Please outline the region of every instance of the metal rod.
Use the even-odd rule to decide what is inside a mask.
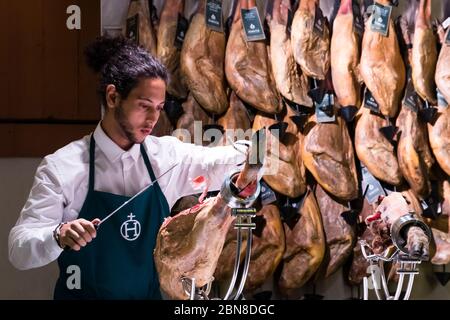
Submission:
[[[365,277],[363,279],[363,300],[368,300],[368,279],[369,278]]]
[[[379,265],[380,271],[380,275],[384,292],[386,299],[390,299],[391,297],[388,287],[384,270],[384,262],[381,260],[380,259]]]
[[[224,300],[228,300],[235,286],[235,283],[237,278],[240,262],[240,252],[242,240],[241,228],[237,228],[237,245],[236,249],[235,262],[234,266],[233,275],[226,294],[224,298]],[[239,219],[239,217],[236,218]]]
[[[396,294],[395,292],[394,300],[399,300],[399,299],[401,292],[401,291],[403,287],[404,278],[404,274],[402,272],[399,277],[399,281],[397,285]]]
[[[408,281],[407,288],[404,298],[404,300],[408,300],[410,296],[412,289],[414,281],[415,274],[413,273],[411,273]],[[415,269],[416,265],[417,264],[413,263],[413,269]]]
[[[244,288],[245,283],[247,278],[249,267],[251,257],[252,237],[252,228],[248,228],[248,237],[246,250],[246,254],[244,262],[244,269],[241,278],[240,284],[238,288],[238,290],[233,300],[237,300],[241,294]]]
[[[379,292],[379,288],[377,283],[375,279],[375,275],[374,268],[370,268],[371,274],[371,278],[374,289],[378,300],[382,300],[382,299]],[[373,266],[375,265],[371,262],[370,265]]]
[[[195,298],[195,278],[191,278],[191,293],[190,300],[194,300]]]

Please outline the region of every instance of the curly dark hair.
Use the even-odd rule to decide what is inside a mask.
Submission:
[[[162,79],[167,84],[169,80],[168,72],[166,68],[163,64],[144,49],[133,42],[123,37],[117,37],[113,38],[104,36],[96,39],[93,43],[86,47],[85,51],[86,63],[93,71],[100,74],[100,84],[98,90],[102,103],[106,108],[106,87],[111,84],[115,86],[122,99],[126,99],[132,89],[136,87],[141,79],[148,78]]]

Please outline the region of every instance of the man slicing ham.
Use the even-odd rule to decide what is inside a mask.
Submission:
[[[54,294],[54,299],[161,299],[159,284],[152,253],[159,228],[178,198],[197,192],[191,181],[198,176],[207,176],[210,191],[219,189],[225,175],[246,159],[245,155],[231,146],[208,148],[180,142],[177,138],[167,136],[159,138],[150,135],[164,106],[168,77],[166,68],[145,50],[122,38],[99,38],[86,49],[87,64],[100,75],[99,93],[106,112],[93,133],[73,142],[44,158],[37,170],[31,192],[16,224],[9,234],[9,259],[16,268],[23,270],[44,266],[57,259],[60,271]],[[79,268],[80,283],[73,285],[70,279],[74,265]],[[130,199],[124,207],[106,219],[109,214]],[[101,226],[95,230],[101,220]]]

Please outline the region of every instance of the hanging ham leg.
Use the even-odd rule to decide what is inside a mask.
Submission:
[[[387,125],[387,121],[378,115],[372,114],[370,110],[362,106],[357,116],[357,123],[355,131],[355,146],[357,155],[360,160],[375,177],[388,183],[394,185],[399,185],[402,181],[402,177],[397,158],[394,152],[394,147],[378,129]]]
[[[438,105],[438,112],[434,124],[428,124],[428,132],[430,145],[438,163],[443,170],[450,176],[450,107],[447,105]],[[450,46],[446,46],[444,43],[444,34],[443,29],[439,26],[442,36],[440,40],[443,44],[439,57],[448,61],[450,58]],[[440,68],[439,63],[436,71],[436,75],[440,72],[445,72],[445,68],[449,69],[448,64],[444,67],[441,62]],[[443,93],[445,89],[445,81],[438,83],[439,90]],[[450,72],[446,82],[446,86],[450,81]],[[444,95],[445,99],[450,98],[450,94]],[[443,53],[446,49],[448,53],[445,59],[445,53]],[[446,91],[450,93],[450,88]],[[436,80],[437,82],[437,75]]]
[[[405,84],[405,68],[402,59],[392,18],[389,22],[389,28],[387,37],[375,31],[372,31],[370,27],[374,16],[372,15],[367,21],[362,43],[361,61],[360,62],[362,79],[379,105],[381,113],[385,116],[394,117],[397,115],[402,92]],[[378,0],[379,4],[388,5],[389,0]]]
[[[392,245],[392,234],[390,233],[391,227],[399,218],[407,214],[411,211],[411,207],[407,202],[404,196],[399,192],[393,192],[382,200],[375,210],[374,214],[366,219],[369,228],[374,235],[374,239],[372,243],[372,251],[377,254],[382,254],[388,247]],[[411,224],[409,227],[405,227],[404,234],[399,235],[407,242],[403,245],[411,257],[428,260],[429,256],[430,239],[427,236],[424,230],[419,226],[415,224]]]
[[[325,78],[330,66],[330,53],[329,49],[330,45],[330,32],[327,24],[323,26],[324,31],[322,37],[313,32],[314,16],[315,18],[316,7],[319,7],[319,0],[301,0],[298,8],[294,16],[292,24],[291,41],[294,57],[296,61],[300,66],[302,70],[307,76],[318,79],[325,79]]]
[[[260,219],[260,223],[264,226],[260,237],[253,235],[252,253],[248,277],[245,287],[245,292],[252,292],[261,286],[268,278],[272,276],[275,270],[281,261],[285,248],[285,236],[278,208],[274,205],[266,205],[261,209],[259,218],[257,215],[256,219]]]
[[[239,0],[226,49],[225,66],[225,73],[230,86],[242,100],[261,111],[269,113],[278,113],[281,109],[278,95],[272,73],[266,45],[264,41],[256,41],[246,42],[241,15],[241,8],[247,9],[255,6],[255,0]]]
[[[244,104],[235,93],[236,92],[232,91],[230,97],[230,103],[229,107],[224,115],[217,121],[218,125],[221,125],[225,131],[224,139],[222,143],[223,145],[230,144],[236,140],[249,139],[251,138],[251,122],[248,113]]]
[[[157,48],[155,34],[150,19],[150,11],[148,1],[144,0],[131,0],[129,6],[128,10],[127,19],[132,18],[138,15],[138,33],[137,35],[138,39],[138,43],[154,56],[156,56],[156,50]],[[132,36],[136,36],[135,34]]]
[[[294,58],[291,44],[291,40],[286,31],[288,15],[288,11],[291,7],[290,0],[275,0],[273,6],[273,12],[269,22],[271,34],[270,41],[270,54],[271,64],[277,88],[280,93],[287,99],[300,105],[312,107],[312,101],[308,94],[308,79],[306,74],[302,73]]]
[[[358,34],[354,31],[353,22],[352,0],[343,0],[340,5],[339,10],[333,24],[333,32],[331,40],[331,68],[333,85],[338,101],[341,106],[352,106],[359,108],[360,104],[361,86],[359,82],[360,39]]]
[[[358,241],[353,250],[353,258],[348,277],[349,282],[353,285],[361,285],[363,277],[370,276],[370,272],[368,269],[369,263],[362,254],[361,247],[359,243],[360,240],[364,240],[369,244],[375,244],[382,246],[378,249],[382,251],[388,246],[392,244],[388,238],[384,243],[378,233],[374,233],[372,229],[366,226],[364,222],[359,225],[361,234],[358,238]],[[421,215],[422,211],[419,201],[410,189],[400,188],[401,194],[405,200],[409,211],[414,211],[419,216]],[[368,217],[373,215],[378,205],[376,202],[371,205],[364,199],[363,207],[360,216],[360,221],[365,221]],[[391,271],[388,276],[389,280],[398,281],[394,275],[396,268],[391,266]]]
[[[450,45],[443,43],[439,55],[436,67],[435,80],[438,88],[444,97],[448,104],[450,102],[450,67],[449,63],[450,59]],[[448,29],[446,35],[450,32],[450,29]]]
[[[302,149],[302,158],[306,167],[313,175],[316,180],[326,191],[339,198],[345,200],[351,200],[357,198],[358,194],[358,185],[354,154],[352,143],[345,123],[340,116],[336,116],[336,121],[333,123],[319,123],[315,114],[310,117],[305,129],[305,137]]]
[[[262,177],[266,183],[274,190],[289,197],[294,198],[299,196],[306,191],[306,185],[305,168],[301,156],[301,148],[303,140],[303,135],[299,131],[297,125],[289,118],[295,114],[288,106],[283,121],[288,124],[285,134],[277,140],[280,145],[276,151],[279,153],[274,153],[273,150],[267,150],[265,161],[265,165],[269,168],[279,168],[275,171]],[[257,114],[254,120],[253,127],[254,132],[264,127],[268,127],[277,122],[273,119],[267,117],[262,114]],[[271,139],[277,139],[275,136]]]
[[[184,40],[181,55],[181,72],[188,87],[194,97],[203,108],[208,111],[215,114],[221,114],[226,111],[228,104],[226,90],[226,84],[223,69],[225,54],[225,37],[224,33],[214,31],[206,27],[204,12],[205,12],[205,0],[200,0],[197,12],[192,19]]]
[[[283,257],[283,264],[279,281],[278,283],[281,293],[286,296],[290,296],[294,290],[303,286],[317,271],[323,259],[325,252],[325,238],[322,223],[318,206],[315,198],[313,192],[309,192],[304,196],[306,197],[300,210],[300,216],[293,229],[284,222],[284,227],[286,238],[286,250]]]
[[[189,299],[183,288],[182,281],[184,277],[195,279],[196,287],[201,287],[212,281],[214,272],[224,244],[227,233],[234,219],[228,206],[220,192],[216,197],[205,200],[202,204],[182,212],[175,217],[167,218],[162,225],[157,236],[154,258],[160,281],[161,289],[173,299]],[[237,188],[247,194],[255,190],[255,184],[261,164],[251,164],[247,161],[243,169],[238,176],[235,183]]]
[[[203,109],[196,101],[192,94],[189,94],[188,98],[182,105],[184,112],[178,120],[177,125],[177,129],[184,129],[188,131],[184,132],[180,131],[180,130],[176,132],[175,136],[182,141],[190,143],[202,144],[203,140],[203,125],[212,124],[212,119]],[[198,132],[195,132],[195,121],[199,121],[198,128]],[[188,136],[184,135],[188,133]]]
[[[438,106],[437,118],[434,124],[428,124],[428,129],[429,141],[434,155],[441,168],[450,176],[450,106]]]
[[[426,124],[421,121],[418,117],[418,113],[413,111],[408,107],[403,105],[397,120],[396,124],[399,128],[400,136],[398,140],[397,154],[399,166],[402,173],[408,183],[414,192],[422,199],[427,197],[431,191],[431,186],[429,178],[431,168],[434,162],[428,143],[428,138]]]
[[[428,144],[428,136],[426,126],[419,117],[417,112],[415,112],[405,104],[402,104],[401,110],[396,122],[399,132],[397,155],[399,166],[403,175],[412,189],[418,197],[423,199],[429,195],[431,188],[429,179],[431,167],[434,162],[431,151]],[[411,50],[408,49],[408,58],[405,58],[407,66],[410,62],[413,70],[412,78],[415,85],[414,76],[419,77],[423,77],[422,73],[423,64],[428,58],[421,58],[421,61],[418,56],[425,53],[413,48],[411,56],[409,54]],[[423,37],[417,39],[417,31],[427,37],[423,32],[431,31],[431,36],[433,37],[432,30],[424,31],[427,27],[423,17],[424,3],[422,0],[420,6],[416,20],[416,30],[414,36],[415,41],[414,48],[418,45],[422,46]],[[406,21],[400,25],[402,32],[403,41],[408,45],[411,39],[409,29]],[[422,93],[427,91],[423,89]],[[425,83],[421,80],[422,85]]]
[[[339,200],[334,198],[321,188],[318,184],[315,194],[321,214],[326,239],[327,249],[326,259],[324,259],[326,266],[325,277],[329,276],[339,269],[347,259],[351,253],[355,242],[355,233],[352,227],[347,223],[341,214],[348,210],[347,206]]]
[[[436,66],[437,56],[436,38],[431,27],[431,0],[420,0],[419,8],[416,15],[415,28],[413,40],[412,59],[412,78],[416,92],[420,95],[422,99],[426,100],[435,106],[436,102],[436,95],[434,79]]]
[[[368,276],[368,272],[369,263],[364,257],[362,253],[361,248],[359,241],[363,240],[370,244],[373,242],[374,236],[370,230],[366,226],[364,222],[358,224],[359,235],[356,244],[353,249],[353,253],[352,262],[349,269],[348,276],[348,280],[351,285],[360,285],[364,277]],[[372,214],[373,208],[366,199],[364,199],[363,206],[359,216],[360,221],[365,221],[366,218]]]
[[[178,14],[182,14],[184,9],[184,0],[167,0],[164,4],[161,14],[157,37],[157,56],[160,60],[167,68],[170,74],[170,81],[167,87],[167,92],[177,98],[182,99],[186,98],[187,94],[187,89],[185,85],[181,80],[180,65],[180,50],[174,45],[175,41],[178,19]]]
[[[433,235],[436,246],[436,251],[434,255],[431,260],[432,263],[438,265],[444,265],[450,263],[450,198],[450,180],[445,180],[442,184],[442,193],[443,201],[441,205],[442,207],[442,213],[437,219],[433,221],[429,224],[432,228]]]

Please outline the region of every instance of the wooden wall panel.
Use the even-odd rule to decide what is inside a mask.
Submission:
[[[76,119],[77,115],[78,95],[78,35],[83,30],[77,31],[67,29],[66,24],[67,17],[66,8],[75,2],[72,0],[44,0],[43,16],[44,18],[42,27],[45,36],[43,40],[44,50],[44,59],[41,63],[42,67],[42,80],[44,83],[44,91],[43,112],[44,116],[57,119]],[[83,18],[81,27],[83,28]]]
[[[9,3],[5,1],[0,1],[0,65],[0,91],[1,95],[0,104],[0,117],[6,117],[8,114],[9,103],[7,103],[8,99],[8,81],[9,83],[8,74],[8,62],[7,64],[8,56],[7,45],[6,45],[8,34],[9,26],[8,21],[4,13],[8,8]]]
[[[6,69],[6,84],[0,87],[2,97],[6,97],[5,102],[5,115],[2,111],[2,116],[18,118],[34,118],[43,116],[42,107],[44,91],[43,92],[42,63],[44,58],[43,37],[42,29],[43,21],[43,0],[30,1],[25,5],[22,1],[2,0],[5,11],[0,12],[0,20],[6,19],[8,25],[5,32],[0,51],[5,50],[7,54],[6,61],[1,60]]]
[[[100,0],[36,0],[30,1],[0,0],[0,103],[0,156],[14,157],[19,156],[36,156],[41,157],[61,147],[61,143],[67,143],[80,137],[81,130],[85,133],[94,127],[100,118],[100,104],[96,96],[97,78],[86,66],[83,52],[86,45],[100,35],[101,16],[100,7]],[[67,7],[74,4],[81,8],[81,30],[68,30],[66,26],[68,15],[66,11]],[[34,141],[32,146],[26,146],[26,136]],[[67,124],[67,120],[78,124]]]

